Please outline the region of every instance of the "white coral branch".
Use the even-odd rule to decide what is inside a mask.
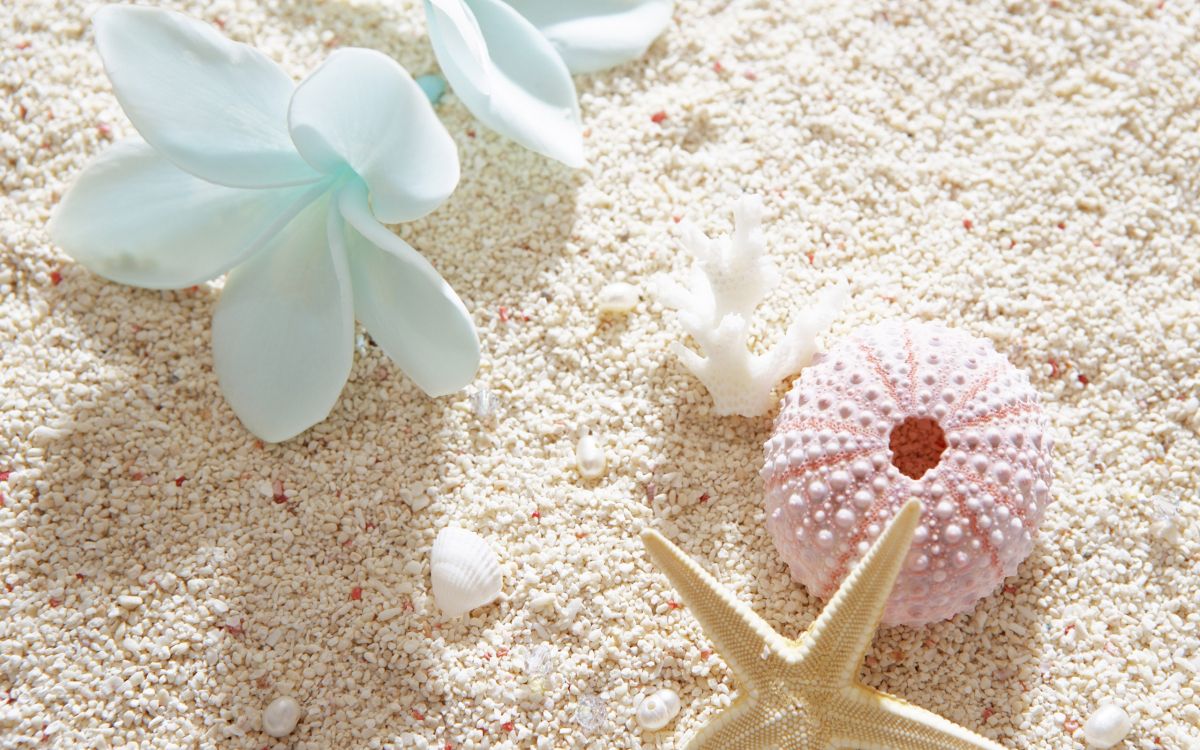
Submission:
[[[684,365],[701,380],[712,395],[717,415],[760,416],[772,407],[772,392],[777,382],[808,365],[816,352],[816,336],[829,326],[848,297],[848,286],[843,282],[825,290],[813,306],[791,325],[783,338],[766,354],[753,354],[748,350],[749,320],[755,309],[780,280],[778,270],[766,252],[761,227],[763,204],[757,196],[743,196],[734,205],[734,232],[725,241],[713,241],[691,224],[683,228],[682,243],[696,258],[691,286],[686,289],[671,282],[660,285],[659,296],[662,303],[677,310],[682,326],[700,346],[703,356],[675,341],[672,348]]]

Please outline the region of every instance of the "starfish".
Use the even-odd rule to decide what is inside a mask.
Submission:
[[[905,559],[922,511],[916,499],[908,501],[829,601],[821,615],[797,641],[785,639],[678,548],[653,529],[644,530],[640,536],[652,559],[671,581],[731,669],[742,691],[732,705],[699,731],[687,746],[687,750],[823,750],[840,749],[877,750],[1004,750],[1000,745],[926,710],[861,684],[856,675],[882,616],[884,606]]]

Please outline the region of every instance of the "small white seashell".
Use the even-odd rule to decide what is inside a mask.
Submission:
[[[600,290],[597,299],[597,306],[600,314],[625,314],[631,311],[636,307],[640,296],[638,288],[630,284],[622,282],[615,282],[607,285]]]
[[[1090,746],[1103,750],[1113,747],[1122,741],[1132,728],[1132,720],[1126,712],[1116,705],[1107,704],[1098,708],[1088,719],[1083,728],[1084,736]]]
[[[580,474],[587,479],[596,479],[604,474],[606,467],[606,455],[594,437],[588,433],[579,438],[576,448],[576,461]]]
[[[656,731],[666,726],[678,713],[680,709],[680,700],[677,694],[671,689],[663,688],[644,698],[639,705],[637,711],[637,721],[642,728],[651,731]]]
[[[272,737],[279,738],[285,737],[294,730],[301,716],[301,710],[296,700],[287,696],[281,696],[274,699],[264,710],[262,716],[262,724],[264,732]]]
[[[444,528],[437,537],[431,551],[431,575],[433,596],[439,608],[447,617],[457,617],[493,601],[499,596],[502,586],[502,574],[496,555],[486,540],[474,533],[460,528]]]
[[[536,611],[551,608],[554,606],[556,599],[553,593],[542,592],[532,596],[529,601],[529,607]]]

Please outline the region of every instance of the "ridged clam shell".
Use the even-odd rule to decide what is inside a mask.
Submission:
[[[447,617],[456,617],[493,601],[499,596],[502,586],[502,574],[496,555],[486,540],[475,533],[459,528],[444,528],[438,535],[431,550],[431,574],[433,595],[439,608]]]

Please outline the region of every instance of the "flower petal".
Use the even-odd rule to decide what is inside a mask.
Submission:
[[[302,156],[317,170],[330,173],[348,164],[368,185],[374,214],[382,221],[392,223],[414,220],[431,212],[451,195],[459,179],[459,164],[454,142],[434,112],[428,98],[403,67],[384,54],[366,49],[346,49],[335,52],[295,90],[288,116],[291,137]]]
[[[98,274],[117,282],[150,288],[184,288],[218,277],[260,247],[307,202],[322,185],[256,190],[222,187],[205,182],[179,169],[144,142],[136,139],[117,143],[87,166],[76,178],[54,212],[50,225],[51,238],[71,257]]]
[[[339,207],[345,220],[343,231],[353,282],[355,311],[359,320],[387,355],[428,395],[441,396],[459,390],[472,380],[479,364],[480,345],[472,320],[460,299],[427,260],[406,243],[372,218],[366,204],[366,192],[361,183],[352,182],[339,194]]]
[[[288,75],[268,58],[251,47],[228,40],[209,25],[175,12],[136,6],[106,6],[94,14],[96,42],[118,100],[140,135],[179,167],[205,180],[235,187],[263,187],[310,182],[320,177],[298,156],[287,132],[287,109],[294,85]]]
[[[212,334],[214,369],[224,395],[245,426],[258,437],[273,442],[285,440],[323,420],[334,406],[349,374],[352,362],[354,321],[349,274],[340,243],[332,248],[327,230],[337,223],[327,219],[337,214],[332,198],[322,198],[304,211],[258,253],[230,273],[214,313]]]
[[[575,89],[566,66],[546,37],[512,8],[499,0],[424,0],[431,41],[439,64],[458,97],[484,125],[532,150],[558,160],[571,167],[583,166],[582,128]]]
[[[572,73],[588,73],[610,68],[641,56],[670,23],[673,7],[673,0],[543,0],[507,0],[509,4],[542,32],[555,47]]]

